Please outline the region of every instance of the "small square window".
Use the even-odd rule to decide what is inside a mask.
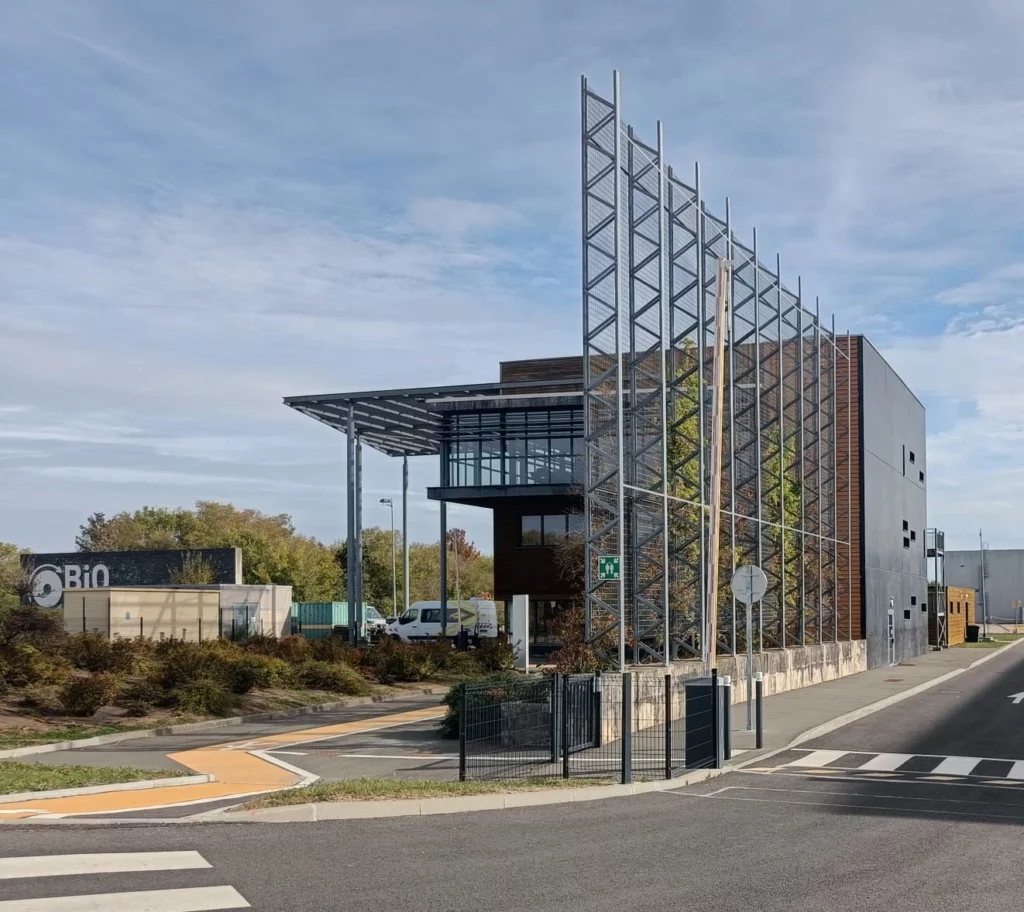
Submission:
[[[910,620],[911,618],[911,613],[909,609],[905,609],[904,612],[904,619],[906,620]]]
[[[923,484],[925,479],[923,470],[919,472],[919,481]]]
[[[913,451],[909,451],[909,462],[913,464],[914,462],[915,464],[915,455]]]
[[[908,521],[904,520],[902,524],[902,528],[904,532],[909,531],[909,525]]]
[[[906,550],[910,548],[910,540],[908,537],[904,537],[903,540],[903,546]]]
[[[921,607],[922,612],[927,612],[928,608],[927,604],[922,604]]]
[[[915,596],[911,596],[910,602],[912,606],[916,605],[917,603],[917,597]]]
[[[523,516],[522,521],[520,545],[526,547],[543,545],[543,521],[541,516]]]
[[[911,531],[910,534],[910,538],[912,542],[917,540],[916,539],[916,531]]]

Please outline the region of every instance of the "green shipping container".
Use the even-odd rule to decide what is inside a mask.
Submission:
[[[320,639],[330,637],[337,626],[347,628],[349,621],[348,602],[336,601],[334,602],[297,602],[292,604],[292,632],[310,639]],[[363,610],[364,627],[368,612],[376,613],[374,607],[364,603]],[[361,633],[361,637],[365,637],[365,628]]]

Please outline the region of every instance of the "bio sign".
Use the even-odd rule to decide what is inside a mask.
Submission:
[[[241,555],[239,549],[231,548],[208,549],[101,552],[76,552],[60,554],[30,554],[22,556],[22,567],[30,576],[29,601],[41,608],[60,608],[65,590],[116,586],[166,586],[175,582],[177,572],[184,567],[186,558],[199,559],[212,570],[210,583],[242,584]]]

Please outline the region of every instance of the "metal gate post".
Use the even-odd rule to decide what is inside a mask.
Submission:
[[[602,746],[603,736],[603,714],[602,710],[603,688],[603,683],[600,670],[595,675],[593,685],[593,708],[594,716],[592,724],[593,726],[593,746],[598,747]]]
[[[562,719],[562,776],[567,780],[570,776],[570,767],[569,763],[570,749],[570,684],[569,675],[562,675],[562,699],[561,703]]]
[[[630,784],[632,780],[632,770],[631,766],[632,752],[632,698],[631,673],[625,671],[622,675],[621,734],[621,784]]]
[[[672,779],[673,762],[672,759],[672,676],[670,673],[665,675],[665,723],[664,727],[665,739],[665,779]]]
[[[763,672],[758,672],[756,680],[756,699],[755,703],[756,729],[756,740],[755,744],[757,749],[763,748]]]
[[[468,705],[467,692],[467,685],[464,683],[460,685],[459,704],[460,708],[459,715],[459,739],[460,743],[459,752],[459,781],[465,781],[467,772],[466,744],[467,738],[467,709]]]
[[[719,707],[718,672],[716,666],[711,669],[711,697],[713,764],[712,768],[716,769],[721,768],[720,755]]]
[[[553,765],[558,762],[559,748],[558,742],[560,729],[558,722],[559,714],[559,690],[560,680],[562,676],[557,673],[551,677],[550,692],[550,761]]]
[[[731,718],[732,684],[731,676],[727,675],[721,680],[722,718],[722,760],[731,760]]]

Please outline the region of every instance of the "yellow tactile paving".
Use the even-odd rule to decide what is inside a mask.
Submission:
[[[275,734],[247,740],[238,740],[192,750],[167,754],[170,759],[196,772],[213,775],[217,781],[194,785],[33,800],[2,805],[0,819],[21,819],[32,816],[116,813],[122,811],[147,809],[242,796],[255,792],[271,791],[296,785],[302,780],[301,776],[251,752],[292,745],[440,718],[444,708],[432,707],[424,709],[373,717],[355,721]]]

